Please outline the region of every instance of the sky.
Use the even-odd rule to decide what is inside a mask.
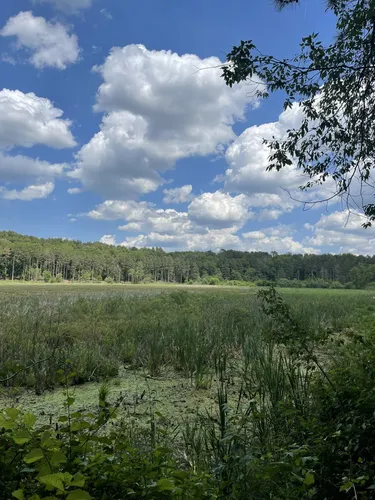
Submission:
[[[288,128],[298,125],[300,117],[298,105],[283,113],[283,96],[277,93],[267,100],[255,99],[253,86],[245,83],[229,88],[220,76],[220,66],[230,49],[242,40],[252,39],[262,52],[285,58],[296,54],[302,37],[315,31],[326,44],[334,37],[334,18],[325,8],[324,0],[305,0],[302,5],[279,12],[270,0],[74,0],[11,0],[2,5],[0,17],[0,229],[41,237],[59,237],[135,247],[161,247],[167,250],[211,250],[230,249],[287,253],[340,253],[373,254],[374,234],[361,228],[361,218],[354,213],[350,218],[338,203],[309,205],[309,210],[294,198],[310,201],[324,198],[332,192],[330,184],[306,195],[297,190],[304,180],[293,165],[279,172],[266,172],[268,151],[263,142],[263,138],[282,137]]]

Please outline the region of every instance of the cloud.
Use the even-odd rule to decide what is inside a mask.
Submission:
[[[80,9],[87,9],[91,7],[93,0],[34,0],[35,3],[42,3],[49,4],[55,8],[69,14],[73,14],[77,13]]]
[[[69,167],[65,164],[52,164],[48,162],[20,155],[11,156],[0,153],[0,178],[2,182],[17,182],[35,180],[35,179],[44,180],[52,179],[63,174],[65,168]]]
[[[314,225],[305,225],[305,229],[314,233],[304,239],[304,243],[315,246],[324,250],[334,253],[347,253],[369,255],[374,255],[375,236],[373,229],[365,229],[360,225],[366,221],[366,218],[359,212],[344,210],[346,211],[336,211],[327,215],[322,215],[318,222]]]
[[[42,17],[35,17],[31,11],[21,12],[8,20],[4,28],[0,31],[0,35],[4,37],[16,37],[18,49],[22,48],[31,54],[29,61],[32,65],[39,69],[47,67],[52,67],[60,69],[65,69],[70,64],[77,62],[80,51],[78,43],[78,37],[74,34],[69,34],[69,28],[59,23],[52,23],[47,21]]]
[[[120,200],[108,200],[100,204],[93,210],[85,215],[97,220],[122,220],[127,223],[118,226],[119,231],[123,231],[127,234],[120,245],[128,247],[162,247],[169,251],[178,250],[207,250],[234,249],[246,251],[259,251],[285,253],[319,253],[320,249],[307,242],[302,242],[295,238],[296,231],[293,226],[284,224],[247,232],[240,234],[239,232],[249,218],[248,206],[244,195],[233,197],[219,191],[215,193],[205,193],[199,197],[195,198],[188,208],[188,212],[180,212],[170,208],[164,209],[157,208],[154,204],[143,201],[138,202],[133,200],[124,201]]]
[[[293,239],[291,235],[284,235],[285,227],[279,228],[270,228],[260,231],[255,231],[239,235],[235,234],[237,228],[209,229],[204,232],[199,234],[191,233],[164,234],[156,232],[151,232],[147,234],[140,234],[133,237],[128,237],[119,245],[129,247],[161,247],[170,251],[178,250],[189,251],[207,251],[209,250],[218,251],[222,249],[233,249],[245,251],[259,251],[270,252],[275,251],[279,253],[319,253],[319,250],[310,247],[306,247],[301,243]],[[288,229],[289,233],[292,231]]]
[[[281,138],[286,134],[287,129],[297,126],[302,116],[299,106],[295,103],[292,108],[280,114],[278,122],[267,123],[247,128],[229,147],[226,152],[225,157],[229,167],[223,176],[218,177],[217,181],[223,182],[226,189],[230,191],[240,191],[249,195],[260,194],[282,194],[281,185],[291,190],[296,188],[303,183],[303,178],[293,164],[278,172],[274,171],[266,171],[268,164],[269,148],[263,143],[264,139]]]
[[[167,204],[175,204],[186,203],[192,200],[193,196],[192,195],[192,185],[185,185],[180,187],[168,189],[163,190],[164,195],[163,202]]]
[[[103,8],[100,11],[100,12],[106,19],[111,20],[113,19],[112,15],[107,9]]]
[[[278,218],[282,213],[289,212],[298,207],[303,208],[304,201],[308,203],[330,197],[336,190],[336,185],[332,179],[328,179],[323,186],[317,186],[306,192],[302,192],[299,187],[307,182],[308,177],[293,164],[285,167],[279,171],[268,171],[270,150],[263,140],[280,139],[286,138],[287,130],[299,127],[303,115],[300,106],[296,103],[291,108],[281,113],[277,122],[273,122],[247,128],[226,150],[225,157],[229,167],[224,175],[220,175],[215,178],[215,182],[223,182],[225,191],[245,193],[249,198],[249,204],[254,207],[262,207],[266,209],[261,215],[261,220]]]
[[[199,229],[194,227],[186,212],[178,212],[173,209],[158,209],[153,204],[146,202],[112,200],[108,200],[103,203],[87,214],[91,218],[98,220],[126,220],[127,224],[119,226],[119,229],[128,232],[140,232],[144,233],[151,232],[170,233],[187,232],[195,230],[199,232]]]
[[[179,212],[173,209],[158,209],[151,203],[143,201],[139,202],[132,200],[125,201],[117,200],[108,200],[102,203],[87,214],[91,218],[99,220],[125,220],[129,224],[121,226],[121,229],[142,232],[165,232],[190,231],[201,232],[208,229],[239,228],[243,226],[247,220],[253,217],[253,213],[248,210],[247,199],[244,195],[234,196],[218,191],[214,193],[204,193],[193,200],[188,207],[188,212]]]
[[[241,244],[240,238],[232,233],[233,229],[211,229],[202,234],[164,234],[153,232],[146,235],[140,235],[127,238],[119,245],[129,247],[162,247],[168,250],[182,250],[186,251],[203,250],[209,250],[218,251],[221,249],[239,248]]]
[[[58,149],[74,147],[76,143],[70,130],[71,122],[61,118],[64,112],[54,107],[49,99],[41,98],[32,93],[25,94],[21,91],[4,89],[0,93],[0,181],[6,185],[0,186],[0,197],[10,200],[22,200],[27,201],[46,197],[54,191],[54,178],[64,175],[65,170],[69,168],[66,164],[56,164],[22,155],[10,155],[7,151],[17,147],[31,147],[37,144],[44,145]],[[20,190],[8,187],[12,184],[32,184]]]
[[[143,213],[149,209],[150,204],[144,201],[142,202],[137,202],[132,200],[128,201],[114,200],[107,200],[99,205],[87,214],[89,217],[98,220],[137,220]]]
[[[257,251],[270,252],[275,251],[278,253],[282,253],[313,254],[320,253],[318,249],[311,247],[305,247],[304,244],[294,239],[293,236],[294,231],[292,227],[287,225],[278,226],[266,228],[256,231],[252,231],[242,234],[242,236],[246,241],[243,246],[243,249],[249,251]]]
[[[223,147],[236,138],[232,128],[235,122],[244,118],[248,105],[256,106],[258,101],[247,97],[245,84],[229,88],[220,76],[221,70],[216,67],[222,63],[215,57],[203,59],[191,54],[180,55],[167,51],[151,51],[140,45],[129,45],[122,48],[113,48],[102,66],[96,68],[103,78],[103,84],[99,87],[95,109],[106,113],[99,132],[78,152],[76,169],[71,176],[80,180],[85,187],[111,199],[127,199],[154,191],[165,182],[161,174],[174,167],[179,159],[195,156],[204,156],[221,152]]]
[[[10,64],[13,66],[15,66],[17,63],[15,58],[5,53],[4,53],[0,55],[0,61],[6,63]]]
[[[249,218],[253,218],[254,214],[249,211],[249,205],[247,197],[243,194],[233,197],[226,193],[217,190],[215,193],[204,193],[193,200],[188,208],[189,217],[201,225],[214,228],[231,227],[236,224],[242,226]]]
[[[116,240],[114,235],[103,235],[100,240],[100,242],[109,245],[116,245]]]
[[[48,183],[36,185],[31,185],[27,187],[20,190],[13,189],[9,190],[4,187],[0,187],[0,195],[3,199],[12,200],[30,201],[36,199],[42,199],[48,197],[54,190],[55,184],[49,181]]]
[[[32,93],[24,93],[18,90],[12,90],[4,89],[0,91],[0,149],[7,149],[17,146],[30,147],[36,144],[41,144],[58,149],[75,147],[76,143],[70,130],[71,124],[71,120],[62,120],[63,111],[53,106],[52,102],[48,99],[39,97]]]
[[[82,189],[80,188],[74,187],[76,188],[68,188],[67,191],[68,194],[74,195],[82,193]]]

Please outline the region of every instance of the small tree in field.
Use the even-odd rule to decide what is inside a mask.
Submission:
[[[44,282],[48,283],[48,281],[49,283],[52,277],[52,273],[50,271],[46,270],[43,273],[43,278]]]

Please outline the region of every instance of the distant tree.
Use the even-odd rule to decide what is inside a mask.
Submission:
[[[356,288],[363,288],[373,280],[374,274],[375,266],[369,266],[362,264],[360,264],[351,269],[351,277],[354,284]]]
[[[43,278],[44,282],[48,283],[51,280],[52,274],[50,271],[46,270],[43,273]]]
[[[266,252],[243,252],[231,250],[222,250],[218,253],[194,251],[165,253],[161,248],[149,249],[130,249],[123,247],[112,247],[99,243],[86,243],[54,239],[40,239],[11,232],[2,231],[0,235],[0,279],[9,279],[33,281],[59,282],[63,280],[101,281],[107,278],[117,282],[125,280],[137,283],[144,283],[152,281],[162,281],[171,283],[220,282],[233,280],[237,282],[265,280],[274,282],[281,279],[305,281],[311,278],[316,286],[333,281],[338,281],[343,284],[354,282],[361,287],[361,278],[356,276],[354,269],[360,265],[362,275],[367,273],[372,282],[375,278],[375,257],[356,256],[351,254],[333,255],[320,255],[270,254]]]
[[[336,191],[328,198],[342,197],[348,207],[363,210],[365,217],[363,224],[367,228],[375,219],[374,186],[371,177],[375,162],[375,0],[331,0],[326,4],[336,17],[336,36],[331,44],[324,46],[315,33],[302,38],[299,54],[292,58],[280,59],[271,55],[263,55],[251,41],[243,41],[227,55],[228,64],[223,67],[223,77],[229,86],[242,81],[252,81],[256,76],[264,82],[258,85],[256,93],[259,97],[268,97],[272,92],[283,91],[286,95],[283,109],[298,106],[301,114],[300,125],[288,131],[284,137],[266,141],[270,151],[268,170],[279,170],[293,163],[309,178],[301,189],[308,189],[331,178],[335,181]],[[299,4],[301,0],[275,0],[277,6],[283,8],[290,4]]]

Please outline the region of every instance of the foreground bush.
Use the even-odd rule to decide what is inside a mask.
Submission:
[[[67,397],[67,414],[62,416],[54,423],[37,427],[35,416],[29,413],[23,414],[15,408],[9,408],[0,414],[0,481],[1,485],[0,498],[5,499],[15,498],[19,500],[51,500],[61,498],[73,500],[139,498],[156,499],[178,498],[185,499],[216,499],[217,495],[209,475],[181,468],[172,456],[172,450],[155,446],[141,450],[134,448],[118,425],[112,428],[108,425],[109,417],[115,413],[104,403],[98,415],[82,412],[71,412],[73,398]]]

